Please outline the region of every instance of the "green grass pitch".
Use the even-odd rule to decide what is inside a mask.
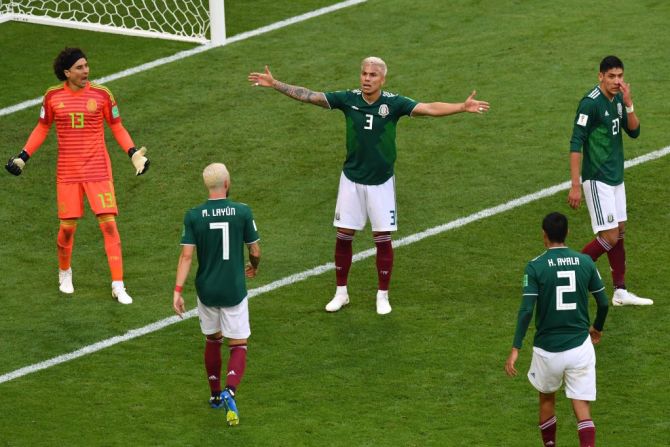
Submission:
[[[575,109],[582,94],[597,83],[597,63],[608,53],[623,59],[643,131],[639,139],[624,141],[627,160],[668,146],[668,60],[670,4],[653,0],[592,4],[580,1],[370,0],[364,3],[106,84],[118,99],[125,125],[137,144],[148,146],[152,167],[146,176],[135,177],[129,160],[108,134],[116,188],[127,286],[136,303],[123,307],[111,300],[107,266],[98,225],[89,210],[78,226],[73,259],[76,294],[65,298],[57,289],[55,182],[56,140],[54,130],[20,178],[0,172],[0,376],[169,317],[184,210],[205,199],[200,173],[207,163],[223,160],[231,170],[233,198],[252,205],[262,240],[263,259],[252,289],[332,261],[335,237],[331,223],[344,149],[344,121],[341,114],[298,103],[272,91],[250,87],[245,76],[268,63],[277,79],[321,91],[357,87],[359,61],[370,54],[383,57],[389,65],[386,89],[423,101],[461,102],[474,89],[493,106],[489,114],[401,120],[396,168],[399,220],[398,239],[569,180],[568,145]],[[540,223],[544,214],[557,209],[570,217],[569,245],[579,250],[592,237],[586,209],[570,210],[566,191],[397,249],[390,295],[394,311],[384,318],[374,312],[376,277],[373,257],[353,264],[350,279],[350,306],[334,315],[322,311],[334,290],[333,271],[252,298],[250,305],[252,328],[246,374],[238,393],[241,425],[227,428],[222,413],[209,409],[198,321],[192,319],[72,361],[0,384],[0,446],[72,445],[81,446],[538,446],[537,395],[524,376],[530,360],[531,328],[518,363],[520,377],[508,379],[502,369],[512,341],[525,263],[542,251]],[[632,291],[656,299],[653,308],[611,308],[598,356],[598,399],[592,407],[599,446],[668,446],[668,330],[670,156],[626,170],[629,219],[627,230],[628,284]],[[193,47],[188,44],[109,35],[19,23],[0,23],[2,108],[37,97],[56,82],[50,64],[61,47],[79,45],[87,51],[94,79]],[[228,33],[242,32],[336,2],[320,1],[227,0]],[[0,117],[1,154],[7,158],[18,153],[37,119],[38,106]],[[557,398],[558,443],[577,446],[576,423],[562,391]],[[355,253],[373,247],[368,229],[354,239]],[[193,270],[184,292],[188,309],[194,306]],[[603,258],[598,265],[611,294],[608,262]]]

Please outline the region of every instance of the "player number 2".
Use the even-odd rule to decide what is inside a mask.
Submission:
[[[211,222],[208,227],[215,230],[220,229],[222,232],[222,260],[230,260],[229,249],[229,222]]]
[[[557,271],[557,278],[568,278],[568,285],[556,286],[556,307],[558,311],[565,310],[574,310],[578,307],[576,303],[565,303],[563,300],[563,294],[577,291],[576,290],[576,286],[575,271]]]
[[[373,121],[374,116],[370,114],[366,114],[366,121],[363,129],[370,130],[372,129]]]

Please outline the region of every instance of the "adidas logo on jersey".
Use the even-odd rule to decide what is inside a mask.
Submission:
[[[609,111],[605,111],[605,116],[610,116],[608,112]]]

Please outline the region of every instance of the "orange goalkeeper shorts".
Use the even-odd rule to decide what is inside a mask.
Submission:
[[[108,180],[103,181],[74,183],[57,183],[57,191],[58,219],[67,219],[82,218],[84,211],[83,202],[84,194],[87,198],[90,206],[95,215],[106,214],[118,215],[118,212],[114,190],[113,182]]]

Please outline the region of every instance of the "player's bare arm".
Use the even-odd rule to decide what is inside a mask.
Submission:
[[[323,92],[316,92],[304,87],[287,84],[273,78],[268,66],[265,66],[265,70],[263,73],[253,72],[249,74],[248,79],[254,86],[271,87],[280,92],[290,97],[299,101],[316,105],[326,108],[330,108]]]
[[[571,187],[568,196],[568,203],[573,209],[577,209],[580,205],[581,201],[581,188],[580,175],[582,156],[581,152],[570,152]]]
[[[517,371],[515,367],[515,363],[518,358],[519,349],[512,347],[511,351],[505,364],[505,370],[508,376],[513,377],[517,375]]]
[[[258,243],[254,242],[254,243],[248,245],[249,257],[249,261],[245,268],[245,276],[248,278],[253,278],[256,276],[258,267],[260,262],[260,247]]]
[[[489,111],[490,105],[488,102],[475,99],[476,91],[473,91],[464,102],[460,103],[433,102],[431,103],[419,103],[414,109],[412,113],[413,116],[433,116],[437,117],[450,115],[463,112],[482,114]]]
[[[634,110],[631,90],[630,89],[630,84],[629,84],[621,80],[619,87],[622,93],[624,106],[626,107],[627,119],[627,126],[629,130],[634,130],[638,128],[640,124],[640,122]]]
[[[185,311],[185,305],[181,290],[188,276],[191,267],[193,254],[195,250],[195,246],[189,245],[183,245],[178,264],[175,283],[175,289],[173,293],[173,309],[179,316],[183,318],[183,314]]]

